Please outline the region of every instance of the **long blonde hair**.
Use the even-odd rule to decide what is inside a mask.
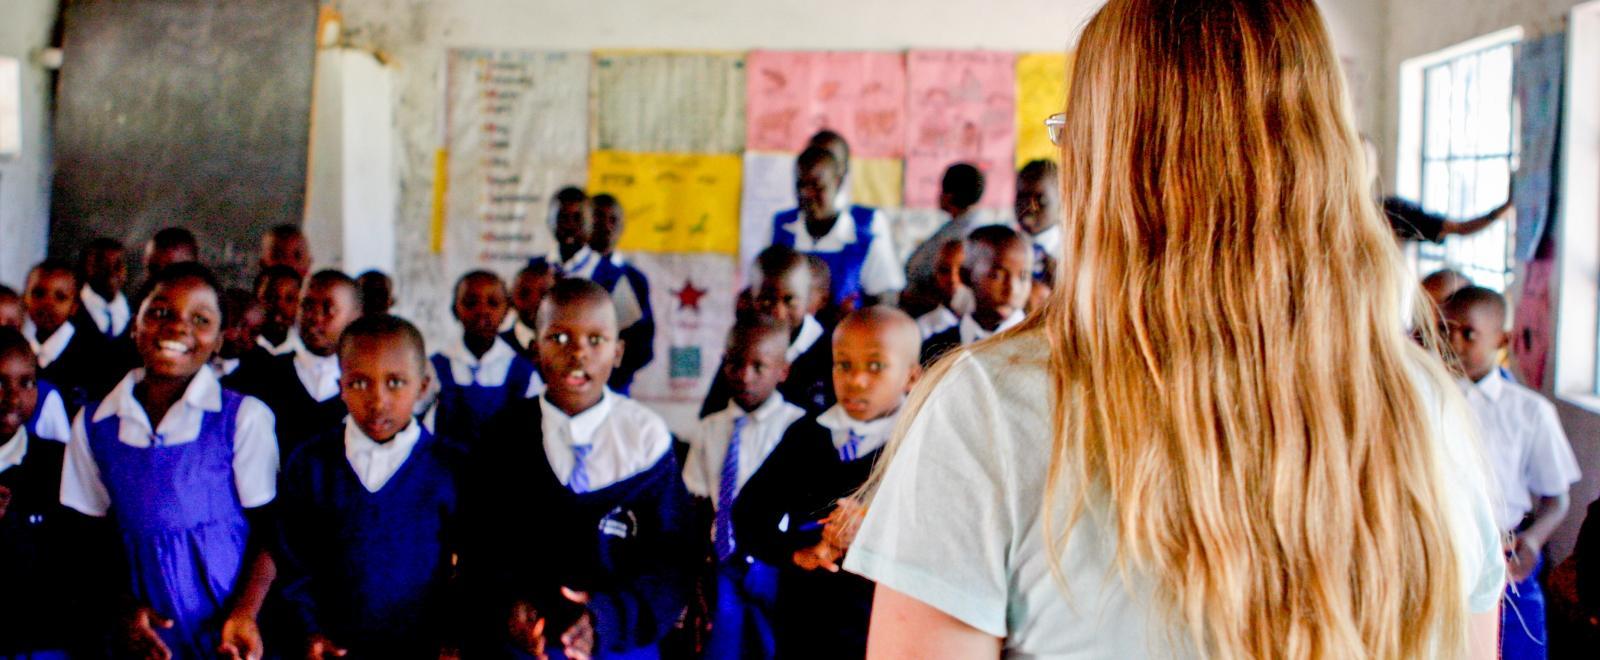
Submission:
[[[1045,308],[1007,336],[1038,332],[1049,344],[1056,435],[1047,486],[1045,528],[1055,557],[1091,502],[1116,530],[1118,566],[1150,577],[1171,618],[1211,657],[1405,657],[1465,653],[1467,616],[1440,467],[1419,372],[1439,396],[1452,396],[1447,375],[1402,331],[1400,291],[1406,279],[1395,243],[1366,186],[1367,165],[1349,114],[1339,65],[1314,0],[1112,0],[1086,25],[1073,66],[1061,154],[1064,243],[1057,286]],[[948,364],[942,364],[920,386],[902,419],[910,420]]]

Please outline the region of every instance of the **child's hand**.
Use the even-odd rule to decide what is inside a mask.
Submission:
[[[562,633],[560,640],[563,646],[564,654],[571,660],[591,660],[596,642],[592,616],[586,610],[572,626]],[[585,605],[589,602],[588,594],[564,587],[560,590],[564,597],[576,604]]]
[[[838,501],[835,509],[826,520],[823,532],[823,541],[842,551],[848,549],[853,542],[866,512],[866,508],[853,498],[845,498]]]
[[[149,660],[171,660],[173,654],[158,634],[157,629],[170,629],[175,625],[172,620],[162,616],[150,607],[145,606],[137,608],[127,620],[124,632],[127,649],[134,657]]]
[[[348,651],[336,645],[332,640],[321,634],[315,634],[310,637],[306,654],[306,660],[326,660],[330,658],[347,656]]]
[[[12,498],[12,494],[9,488],[0,485],[0,519],[4,518]]]
[[[545,621],[533,606],[525,601],[518,601],[513,606],[508,621],[508,631],[511,642],[525,652],[537,658],[545,658],[544,639]]]
[[[1533,574],[1539,558],[1542,547],[1538,542],[1517,534],[1513,538],[1508,559],[1507,569],[1513,582],[1519,583],[1525,580]]]
[[[792,558],[795,564],[800,568],[807,571],[824,570],[831,572],[836,572],[840,571],[837,561],[843,554],[836,548],[825,541],[815,545],[795,552]]]
[[[223,624],[220,644],[217,650],[219,654],[234,660],[260,660],[264,654],[263,642],[256,620],[252,617],[236,614],[230,616]]]

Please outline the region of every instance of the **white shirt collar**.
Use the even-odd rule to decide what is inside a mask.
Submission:
[[[101,403],[91,421],[100,422],[113,415],[119,417],[119,440],[128,445],[141,448],[156,445],[168,446],[190,442],[199,437],[203,413],[220,411],[222,403],[221,387],[214,372],[208,368],[200,369],[190,380],[181,399],[168,410],[162,420],[153,429],[143,405],[135,397],[134,390],[146,373],[140,368],[129,372]]]
[[[293,366],[300,381],[309,395],[317,402],[323,402],[339,395],[340,370],[337,355],[319,356],[313,354],[300,343],[294,348]]]
[[[596,432],[614,407],[619,396],[606,387],[599,403],[573,416],[569,416],[541,395],[539,401],[544,419],[565,430],[560,439],[570,446],[581,445],[589,445],[593,443]]]
[[[824,333],[824,328],[812,315],[806,315],[799,333],[791,342],[786,351],[786,358],[788,362],[792,363],[802,355],[811,349]]]
[[[959,324],[962,318],[947,306],[942,305],[924,314],[916,320],[918,326],[924,340]]]
[[[540,426],[543,448],[551,471],[562,484],[569,487],[581,446],[589,491],[599,490],[632,477],[655,466],[671,448],[672,438],[664,420],[647,408],[627,398],[607,390],[598,404],[574,416],[567,416],[541,396],[539,401],[543,415]]]
[[[382,489],[409,457],[420,437],[422,431],[414,418],[406,427],[385,443],[376,442],[364,433],[357,424],[347,417],[344,431],[345,457],[367,492],[375,493]]]
[[[568,278],[590,279],[600,259],[598,255],[589,247],[585,245],[578,250],[570,259],[562,260],[558,251],[549,261],[559,263],[561,271]]]
[[[744,417],[748,417],[759,423],[765,422],[786,408],[788,403],[780,392],[775,392],[753,411],[745,411],[734,402],[730,400],[728,407],[731,419],[738,419]]]
[[[987,338],[1011,328],[1022,322],[1026,316],[1022,310],[1017,310],[1001,322],[993,332],[983,329],[970,314],[963,316],[959,325],[959,333],[962,345],[968,345]]]
[[[26,425],[20,426],[16,433],[6,442],[0,445],[0,474],[13,467],[20,466],[26,455],[28,440]]]
[[[517,348],[524,350],[534,350],[533,342],[536,338],[537,334],[536,330],[522,322],[519,318],[515,323],[513,330],[513,334],[516,339],[518,344]]]
[[[40,342],[37,337],[37,328],[30,319],[24,323],[24,334],[32,346],[38,358],[40,368],[48,367],[52,363],[59,358],[75,335],[75,328],[71,321],[66,321],[47,338]]]
[[[80,298],[85,310],[95,322],[101,332],[109,336],[119,336],[127,326],[131,315],[129,304],[124,294],[119,290],[109,302],[86,283],[80,290]]]
[[[858,232],[853,214],[849,208],[841,209],[834,224],[828,233],[821,237],[813,237],[806,228],[806,215],[803,211],[798,214],[796,219],[786,224],[783,228],[796,237],[795,250],[800,252],[819,251],[837,251],[856,242]]]
[[[279,344],[274,345],[264,336],[258,336],[256,340],[257,345],[263,348],[270,354],[275,356],[279,356],[291,353],[302,347],[302,343],[299,338],[298,333],[296,328],[290,328],[286,334],[283,342]]]
[[[1491,401],[1498,401],[1506,388],[1506,382],[1498,366],[1480,381],[1474,382],[1464,378],[1459,379],[1464,388],[1476,389]]]
[[[857,441],[856,457],[864,456],[886,445],[892,434],[899,409],[889,415],[879,419],[867,421],[859,421],[849,416],[840,405],[834,405],[817,418],[818,424],[831,431],[833,443],[836,450],[844,447],[853,435]]]
[[[466,346],[464,337],[451,344],[447,344],[442,352],[450,362],[453,382],[464,385],[471,384],[487,387],[496,387],[505,383],[513,361],[518,355],[515,349],[501,337],[496,336],[492,346],[481,357],[474,354]]]

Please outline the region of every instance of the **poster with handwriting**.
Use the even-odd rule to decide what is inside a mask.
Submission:
[[[1050,116],[1064,111],[1068,85],[1067,77],[1072,55],[1056,52],[1019,54],[1016,61],[1017,89],[1017,140],[1015,164],[1018,169],[1030,161],[1039,159],[1059,161],[1059,150],[1050,140],[1044,121]]]
[[[625,226],[618,248],[628,252],[711,252],[735,255],[739,249],[739,226],[741,159],[738,155],[671,154],[600,151],[591,154],[588,187],[590,195],[608,193],[616,197],[623,207]]]
[[[745,64],[743,54],[729,53],[600,51],[594,55],[595,119],[594,150],[657,153],[705,153],[736,154],[744,149],[745,123]]]
[[[905,148],[906,79],[904,54],[883,52],[831,52],[753,51],[747,57],[747,149],[777,152],[799,152],[813,133],[825,128],[841,133],[851,146],[852,158],[901,158]]]
[[[905,206],[913,208],[937,208],[943,170],[956,162],[971,162],[986,175],[986,190],[978,206],[988,208],[1010,207],[1014,196],[1014,163],[1016,140],[1016,74],[1014,53],[987,51],[912,51],[907,55],[908,101],[908,139],[905,172]]]
[[[547,222],[549,199],[559,187],[583,184],[586,178],[587,144],[587,116],[585,104],[574,100],[588,97],[589,55],[582,53],[499,50],[451,50],[447,58],[447,103],[443,124],[448,155],[443,244],[443,270],[447,280],[470,269],[485,268],[509,277],[532,257],[550,252],[555,246]]]

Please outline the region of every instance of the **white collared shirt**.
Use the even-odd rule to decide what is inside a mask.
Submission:
[[[421,430],[416,420],[412,419],[408,425],[387,442],[379,443],[367,436],[350,418],[346,416],[344,434],[345,455],[349,464],[363,486],[370,494],[380,491],[406,461],[420,438]]]
[[[211,365],[212,368],[219,378],[225,376],[230,375],[237,370],[241,363],[241,359],[237,358],[220,358],[213,361]]]
[[[451,380],[458,385],[476,385],[486,387],[497,387],[504,384],[508,376],[512,363],[519,355],[512,346],[497,335],[489,349],[481,356],[476,355],[466,346],[464,337],[446,346],[439,354],[447,359],[451,367]]]
[[[1059,224],[1052,223],[1050,227],[1031,237],[1032,242],[1035,247],[1036,265],[1038,261],[1037,255],[1043,253],[1058,263],[1061,257],[1062,245],[1061,228]]]
[[[830,431],[835,449],[840,450],[848,443],[853,432],[857,439],[856,458],[862,457],[885,446],[889,442],[899,411],[898,405],[894,412],[882,418],[868,421],[861,421],[853,418],[840,406],[836,404],[817,418],[817,423]]]
[[[75,334],[75,327],[71,321],[66,321],[47,338],[41,341],[37,338],[37,327],[29,320],[24,323],[23,334],[37,354],[39,368],[47,367],[60,357],[71,341]]]
[[[15,434],[6,442],[0,445],[0,473],[21,465],[26,455],[29,440],[26,425],[18,428]]]
[[[807,414],[803,409],[787,401],[775,391],[764,403],[748,413],[731,401],[724,409],[701,419],[685,460],[683,479],[689,492],[712,500],[714,507],[718,505],[723,464],[726,459],[736,419],[748,418],[740,433],[736,494],[757,471],[780,442],[788,428]]]
[[[801,356],[811,349],[823,335],[825,331],[821,323],[809,314],[804,319],[799,333],[790,343],[786,351],[786,360],[791,364]]]
[[[944,332],[960,323],[962,319],[947,306],[942,305],[922,315],[916,321],[923,340],[927,340],[931,336]]]
[[[313,354],[301,344],[294,350],[293,366],[299,380],[309,395],[317,402],[324,402],[340,394],[339,382],[341,374],[337,355],[319,356]]]
[[[537,338],[537,331],[524,323],[519,318],[516,321],[512,330],[513,335],[516,339],[518,344],[515,348],[521,350],[536,351],[537,347],[534,344]]]
[[[539,399],[542,414],[541,425],[543,446],[552,471],[564,486],[568,484],[575,461],[573,446],[586,444],[591,448],[585,459],[589,490],[598,490],[629,478],[654,466],[671,447],[671,436],[664,419],[642,405],[607,389],[598,404],[570,417],[543,397]]]
[[[559,264],[560,271],[565,277],[580,279],[591,279],[594,272],[600,261],[600,256],[589,247],[585,245],[578,250],[570,259],[563,260],[558,251],[549,258],[550,263]]]
[[[53,391],[38,402],[37,419],[33,434],[39,439],[59,442],[64,444],[69,441],[71,434],[71,421],[67,414],[63,399],[58,391]]]
[[[264,336],[257,336],[256,344],[275,357],[292,353],[300,349],[303,345],[295,328],[291,328],[286,334],[284,340],[279,344],[274,345]]]
[[[888,219],[881,211],[874,209],[870,228],[873,238],[862,266],[860,277],[862,292],[875,296],[904,289],[906,284],[904,268],[894,251]],[[820,238],[813,238],[805,226],[806,217],[803,212],[783,228],[795,235],[795,251],[808,254],[838,253],[857,240],[857,228],[853,213],[848,208],[841,211],[831,230]]]
[[[1025,317],[1025,312],[1017,310],[999,324],[994,331],[984,330],[971,314],[963,316],[959,325],[959,333],[962,346],[969,345],[1009,329],[1021,323]]]
[[[111,301],[107,301],[86,283],[80,290],[80,300],[85,310],[103,334],[113,337],[120,336],[126,328],[131,318],[131,311],[127,298],[122,292],[118,291]]]
[[[1535,496],[1557,496],[1565,493],[1580,479],[1580,469],[1553,405],[1540,394],[1508,380],[1496,369],[1476,384],[1461,378],[1458,382],[1478,420],[1485,457],[1500,489],[1496,519],[1502,531],[1512,531],[1533,508]]]
[[[112,416],[118,417],[118,440],[126,445],[143,449],[158,441],[164,447],[194,442],[199,437],[205,413],[220,411],[222,406],[222,389],[211,369],[201,369],[192,378],[181,399],[173,404],[153,431],[143,406],[134,395],[135,386],[143,379],[144,369],[135,369],[126,376],[99,405],[92,420],[85,420],[86,410],[80,411],[73,423],[72,436],[67,448],[61,487],[61,503],[86,515],[104,517],[112,504],[87,439],[87,421],[100,422]],[[241,402],[236,416],[232,466],[236,491],[242,507],[253,508],[266,504],[274,498],[279,459],[273,411],[257,399],[246,396]]]

